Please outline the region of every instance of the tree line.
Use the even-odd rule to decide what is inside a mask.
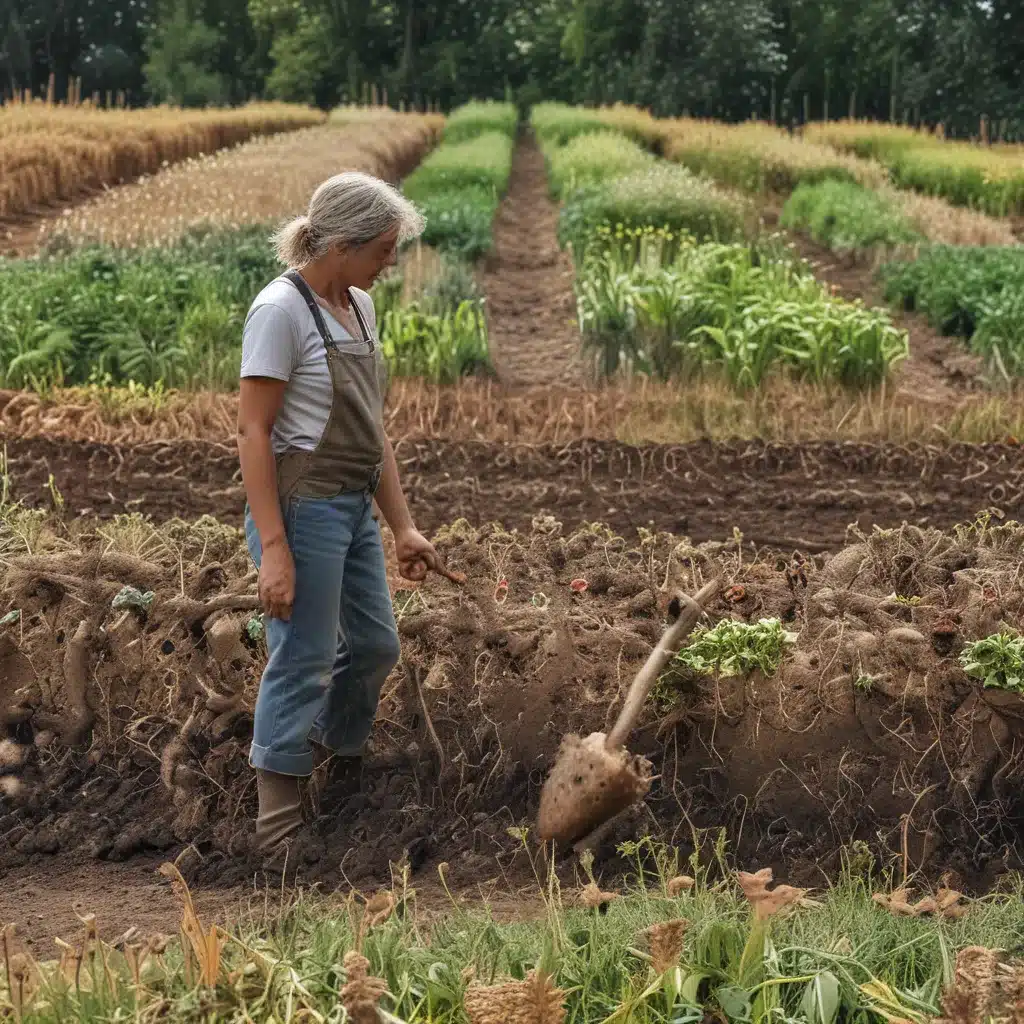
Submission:
[[[683,114],[738,120],[754,116],[790,124],[849,115],[944,127],[948,135],[976,134],[981,115],[1008,138],[1024,135],[1024,0],[16,0],[0,0],[0,87],[7,95],[27,89],[44,93],[52,75],[58,97],[66,95],[70,84],[83,95],[121,91],[129,103],[230,104],[261,96],[328,106],[367,99],[375,87],[394,106],[449,108],[470,98],[513,98],[524,106],[544,98],[576,103],[629,102],[663,116]]]

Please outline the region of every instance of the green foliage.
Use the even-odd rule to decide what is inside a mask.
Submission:
[[[716,243],[697,244],[693,239],[674,239],[667,249],[657,232],[641,232],[639,261],[636,235],[625,231],[622,238],[606,236],[603,245],[595,244],[587,251],[577,282],[578,313],[585,345],[604,376],[627,370],[662,378],[687,377],[709,370],[719,373],[736,388],[756,387],[769,373],[782,370],[822,383],[834,382],[853,387],[876,385],[907,352],[907,334],[894,327],[886,313],[834,298],[809,272],[765,246]]]
[[[484,113],[491,117],[515,118],[515,108],[509,104],[496,104],[489,108],[482,104],[470,104],[466,116],[455,111],[456,137],[465,141],[444,142],[403,182],[403,192],[421,208],[426,220],[423,242],[462,259],[473,260],[490,250],[492,242],[491,229],[498,204],[508,185],[513,145],[512,134],[490,129],[474,135],[470,132],[485,122]]]
[[[745,675],[757,668],[766,675],[774,675],[781,663],[786,644],[795,642],[797,634],[784,630],[778,618],[764,618],[755,623],[749,623],[724,619],[711,628],[701,627],[696,628],[688,645],[677,654],[675,660],[680,664],[698,673],[725,676]]]
[[[489,132],[498,132],[514,139],[518,122],[518,113],[515,104],[488,100],[468,103],[454,110],[446,120],[444,132],[444,142],[451,144],[467,141]]]
[[[895,917],[871,899],[898,883],[883,874],[846,872],[834,885],[825,884],[814,907],[795,906],[790,913],[757,920],[736,884],[723,849],[707,848],[680,865],[680,854],[644,839],[619,845],[619,854],[635,865],[621,894],[600,911],[571,905],[571,894],[552,883],[523,905],[521,919],[499,920],[485,903],[478,910],[453,897],[449,910],[424,916],[413,891],[396,886],[397,908],[387,920],[367,929],[360,945],[372,975],[386,982],[381,1019],[416,1024],[466,1024],[464,1001],[470,968],[474,984],[489,985],[524,977],[542,963],[563,994],[566,1024],[697,1024],[711,1015],[735,1024],[773,1022],[824,1023],[938,1019],[957,950],[970,946],[1015,950],[1024,920],[1019,881],[970,903],[966,916],[953,922],[935,916]],[[173,939],[165,955],[148,957],[137,985],[123,953],[108,946],[82,964],[80,985],[61,980],[49,963],[41,968],[47,983],[13,993],[8,972],[0,972],[0,1005],[6,1009],[17,999],[23,1024],[90,1023],[159,1018],[169,1024],[210,1019],[209,1002],[216,998],[216,1020],[231,1024],[252,1020],[346,1019],[338,998],[346,979],[342,963],[360,935],[358,903],[348,914],[322,896],[305,894],[233,926],[223,948],[222,973],[216,987],[202,987],[185,971],[181,946]],[[687,924],[677,964],[654,966],[644,934],[651,925],[683,919]],[[667,883],[681,868],[694,876],[695,885],[672,896]]]
[[[612,130],[601,118],[598,112],[580,107],[556,102],[542,102],[536,104],[531,108],[529,117],[530,123],[538,140],[544,148],[564,146],[578,136]]]
[[[616,132],[602,131],[578,135],[563,146],[550,150],[548,160],[550,185],[554,195],[565,198],[577,188],[597,184],[655,166],[656,158],[633,141]]]
[[[1002,689],[1024,694],[1024,636],[1005,630],[965,645],[960,655],[960,663],[969,677],[981,680],[985,687]]]
[[[970,338],[970,347],[997,369],[1011,375],[1024,375],[1024,247],[960,247],[935,245],[924,248],[915,261],[896,261],[881,268],[886,300],[923,313],[942,333]]]
[[[381,345],[392,371],[396,376],[424,378],[436,384],[453,384],[459,377],[487,371],[489,367],[486,323],[482,309],[478,303],[463,300],[455,310],[447,310],[440,314],[425,312],[416,304],[386,311],[380,325]]]
[[[248,306],[260,289],[282,271],[267,240],[271,229],[265,225],[233,231],[195,232],[173,247],[126,251],[93,246],[70,255],[0,263],[0,387],[43,389],[57,384],[76,385],[102,381],[186,389],[234,390],[237,386],[243,321]],[[413,305],[407,317],[399,307],[402,282],[382,279],[374,289],[382,345],[395,356],[394,374],[427,372],[436,379],[449,379],[486,362],[486,335],[470,273],[454,262],[420,295],[410,295]],[[433,355],[431,345],[444,350]]]
[[[419,200],[418,205],[426,220],[422,239],[424,243],[440,250],[470,261],[475,260],[490,251],[492,244],[492,225],[498,204],[498,197],[491,187],[477,185],[451,190],[440,191]]]
[[[658,162],[643,170],[612,180],[574,190],[561,209],[559,225],[559,242],[570,245],[578,262],[597,232],[606,235],[612,229],[621,242],[627,229],[655,228],[678,234],[687,233],[701,240],[733,241],[743,238],[752,230],[753,208],[743,197],[721,189],[705,179],[698,178],[682,167]]]
[[[878,193],[855,183],[829,180],[814,184],[801,184],[793,192],[784,206],[780,221],[783,227],[807,230],[815,240],[838,252],[880,245],[892,246],[923,241],[923,237],[894,204]]]
[[[466,141],[450,144],[445,143],[435,149],[403,183],[403,192],[416,202],[442,191],[451,191],[474,186],[489,188],[500,197],[507,188],[511,165],[512,139],[501,132],[489,132]]]

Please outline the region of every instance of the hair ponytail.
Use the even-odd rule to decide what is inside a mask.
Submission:
[[[309,264],[319,256],[315,243],[313,227],[309,217],[303,214],[289,222],[274,235],[272,240],[279,260],[290,268],[299,269]]]

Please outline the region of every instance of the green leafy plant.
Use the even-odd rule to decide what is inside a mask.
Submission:
[[[963,247],[935,245],[924,248],[913,261],[894,261],[882,267],[880,272],[887,300],[924,314],[935,327],[944,333],[969,339],[971,349],[1008,375],[1024,375],[1024,246]]]
[[[698,243],[690,237],[672,238],[672,260],[664,262],[665,249],[639,239],[659,258],[635,260],[636,239],[616,234],[588,248],[576,285],[578,314],[584,342],[601,374],[639,373],[667,379],[713,370],[737,388],[757,387],[769,372],[784,371],[821,383],[836,382],[853,388],[878,384],[907,352],[907,338],[883,312],[835,298],[809,272],[768,245]]]
[[[1002,689],[1024,694],[1024,636],[1005,630],[965,645],[960,655],[960,663],[969,677],[981,680],[984,687]]]
[[[699,627],[694,630],[690,643],[677,654],[675,660],[680,664],[698,673],[725,676],[744,675],[757,668],[767,675],[773,675],[779,668],[787,645],[795,642],[797,634],[785,630],[778,618],[763,618],[754,623],[723,619],[713,627]]]
[[[783,227],[807,230],[812,238],[838,252],[880,245],[893,246],[923,241],[923,236],[890,200],[874,191],[852,182],[828,180],[814,184],[801,184],[793,192],[783,208],[780,220]]]

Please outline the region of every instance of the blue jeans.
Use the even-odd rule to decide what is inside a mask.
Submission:
[[[382,685],[400,658],[399,640],[387,583],[385,560],[380,530],[372,515],[372,499],[368,492],[348,492],[331,499],[292,498],[284,524],[296,571],[295,597],[290,621],[266,618],[265,626],[269,657],[257,695],[250,766],[286,775],[309,776],[314,768],[310,739],[341,755],[358,755],[372,730]],[[246,507],[245,528],[248,550],[258,567],[262,559],[259,535]]]

